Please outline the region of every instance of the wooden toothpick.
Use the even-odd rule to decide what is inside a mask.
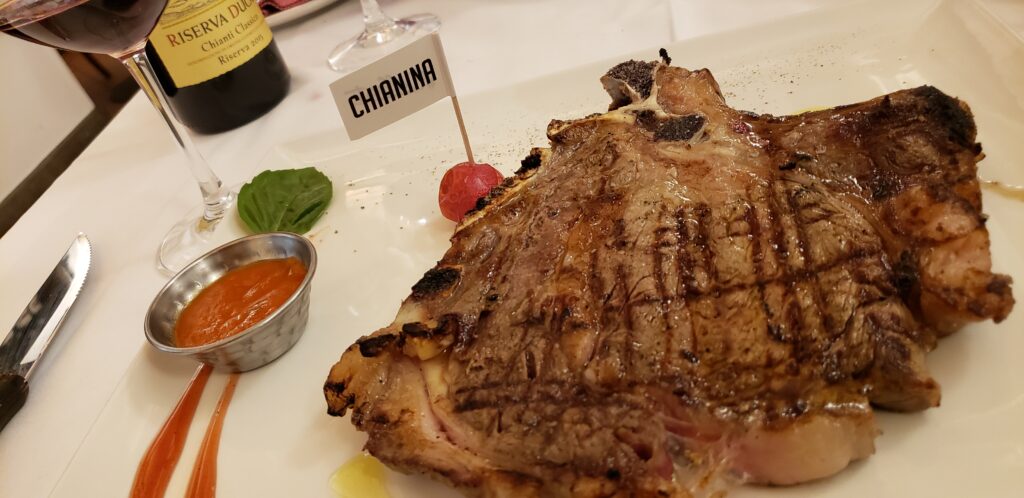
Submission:
[[[451,99],[456,117],[459,125],[469,164],[475,164],[474,158],[467,132],[461,112],[457,97],[453,92],[451,95]]]

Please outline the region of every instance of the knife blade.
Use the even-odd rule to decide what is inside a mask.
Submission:
[[[0,346],[0,431],[4,428],[10,420],[24,404],[28,394],[28,381],[38,361],[53,338],[76,299],[86,279],[92,258],[91,246],[87,237],[80,233],[28,304]]]

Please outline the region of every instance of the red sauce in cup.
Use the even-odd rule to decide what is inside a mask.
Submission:
[[[174,342],[177,347],[193,347],[213,343],[240,333],[267,317],[284,304],[297,290],[306,276],[307,269],[296,257],[259,261],[231,270],[200,292],[181,312],[174,329]]]

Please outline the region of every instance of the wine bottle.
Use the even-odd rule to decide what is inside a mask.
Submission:
[[[256,0],[170,0],[157,26],[150,35],[146,50],[168,99],[171,109],[182,123],[198,133],[217,133],[235,128],[253,120],[269,111],[285,97],[290,83],[289,73]]]

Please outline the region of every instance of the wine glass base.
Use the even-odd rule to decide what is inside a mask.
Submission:
[[[371,30],[369,26],[357,36],[337,46],[330,54],[327,61],[328,65],[332,70],[342,73],[349,73],[377,60],[388,54],[403,47],[425,35],[435,32],[440,28],[440,20],[432,14],[420,14],[406,18],[395,20],[393,24],[387,25]]]
[[[200,205],[190,211],[187,216],[172,227],[162,240],[157,255],[157,267],[164,273],[173,275],[201,256],[227,242],[243,236],[245,232],[237,218],[235,207],[237,195],[234,190],[226,194],[221,205],[223,209],[221,217],[212,221],[204,218],[205,207]]]

